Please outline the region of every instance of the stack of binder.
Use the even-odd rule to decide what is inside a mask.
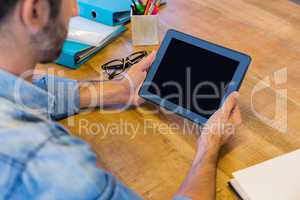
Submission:
[[[79,10],[79,16],[71,19],[68,37],[64,44],[61,55],[60,56],[56,63],[60,64],[73,69],[77,69],[82,64],[86,62],[89,58],[97,53],[119,35],[127,29],[122,24],[130,20],[130,10],[131,0],[78,0]]]

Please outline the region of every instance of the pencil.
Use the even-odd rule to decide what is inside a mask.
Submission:
[[[145,7],[144,15],[147,15],[148,12],[152,2],[152,0],[147,0],[146,9]]]

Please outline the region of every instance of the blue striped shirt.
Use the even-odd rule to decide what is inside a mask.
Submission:
[[[0,200],[4,199],[23,200],[33,200],[37,199],[48,200],[85,200],[95,199],[108,200],[139,200],[142,198],[124,185],[108,172],[96,167],[96,157],[87,144],[80,139],[70,136],[67,130],[53,120],[61,119],[79,112],[79,97],[78,86],[76,81],[50,76],[45,77],[31,84],[6,72],[0,70]],[[182,200],[187,199],[178,197],[177,200]]]

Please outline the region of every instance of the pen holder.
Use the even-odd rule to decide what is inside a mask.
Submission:
[[[158,45],[160,41],[159,40],[159,16],[157,15],[131,15],[132,33],[132,35],[133,45],[137,46],[148,45]]]

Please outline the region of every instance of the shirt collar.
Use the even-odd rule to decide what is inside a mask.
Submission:
[[[28,109],[32,111],[36,112],[40,114],[47,115],[52,112],[54,104],[54,100],[55,100],[54,96],[47,92],[37,87],[32,84],[27,82],[23,79],[16,76],[0,69],[0,97],[4,98],[20,106],[24,109]]]

